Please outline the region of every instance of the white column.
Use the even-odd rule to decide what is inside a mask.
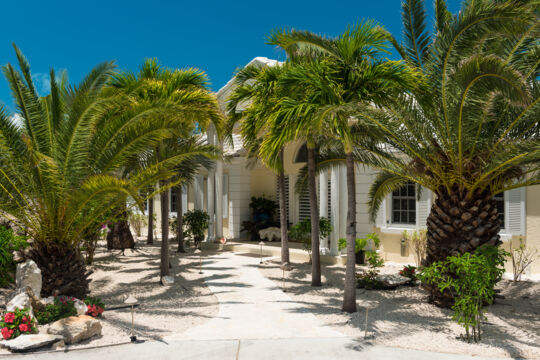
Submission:
[[[193,184],[194,198],[194,208],[199,210],[203,210],[204,194],[203,188],[204,180],[202,175],[197,175]]]
[[[320,206],[319,211],[321,217],[328,217],[328,193],[327,189],[328,183],[328,176],[327,172],[324,172],[319,175],[319,202]],[[322,239],[320,246],[321,254],[325,255],[329,253],[328,238],[327,236],[326,238]]]
[[[223,206],[224,208],[223,199],[223,165],[222,161],[216,161],[215,180],[215,194],[216,198],[215,205],[216,206],[215,213],[216,217],[215,224],[215,235],[216,239],[220,239],[223,235]]]
[[[154,204],[154,213],[156,217],[156,221],[154,227],[154,240],[157,236],[161,236],[161,217],[162,219],[161,212],[161,198],[159,194],[158,194],[153,198]],[[156,187],[159,187],[159,184],[156,184]]]
[[[338,255],[337,241],[339,238],[339,199],[338,187],[340,174],[339,169],[335,168],[332,168],[331,173],[331,222],[333,229],[330,239],[330,254],[334,256]]]

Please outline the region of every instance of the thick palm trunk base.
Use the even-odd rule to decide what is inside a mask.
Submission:
[[[490,193],[486,191],[477,191],[470,196],[466,190],[460,190],[456,185],[449,193],[446,188],[440,188],[427,220],[427,255],[421,265],[428,266],[438,261],[444,260],[449,256],[457,256],[469,252],[473,252],[479,247],[485,244],[495,246],[501,245],[499,233],[501,222],[495,201]],[[437,287],[424,285],[430,293],[430,300],[439,306],[450,307],[453,303],[453,298],[450,291],[440,292]]]
[[[114,223],[112,227],[107,235],[107,247],[110,251],[111,249],[120,250],[131,249],[135,248],[135,242],[128,223],[127,220],[122,219]]]
[[[89,275],[92,273],[86,269],[85,261],[78,249],[64,244],[60,245],[52,243],[50,244],[44,244],[36,243],[30,252],[30,256],[40,268],[42,275],[42,285],[41,296],[44,297],[60,295],[72,296],[81,299],[85,299],[89,292]]]

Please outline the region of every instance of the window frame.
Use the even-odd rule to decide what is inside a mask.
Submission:
[[[407,182],[404,186],[390,194],[389,197],[390,204],[389,209],[389,224],[393,226],[401,227],[406,228],[408,227],[415,228],[417,224],[418,218],[417,220],[418,206],[417,193],[416,184],[412,182]],[[399,201],[406,200],[408,205],[410,200],[414,200],[414,209],[407,208],[406,210],[400,209],[394,210],[394,200],[401,200]],[[396,211],[400,212],[400,215],[406,211],[408,217],[414,212],[414,222],[395,221],[394,212]],[[401,195],[400,193],[403,187],[407,187],[407,195]],[[414,194],[409,196],[408,191],[410,186],[412,186]],[[394,195],[396,191],[398,192],[398,195]]]

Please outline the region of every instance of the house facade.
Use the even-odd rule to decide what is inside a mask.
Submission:
[[[209,213],[211,219],[207,240],[213,241],[222,237],[229,239],[242,239],[247,236],[240,231],[242,222],[250,219],[250,197],[265,197],[277,201],[277,175],[259,163],[254,165],[247,159],[239,134],[233,134],[233,144],[223,144],[224,151],[231,159],[226,163],[219,160],[211,171],[200,171],[193,184],[183,189],[182,194],[170,193],[171,216],[177,216],[177,202],[182,200],[182,210],[203,209]],[[355,171],[357,213],[356,224],[358,238],[376,231],[381,239],[381,249],[385,260],[400,263],[413,263],[413,254],[401,241],[403,230],[418,230],[426,227],[426,222],[433,200],[433,193],[425,188],[418,199],[413,183],[389,195],[384,200],[374,223],[370,221],[367,209],[368,193],[376,173],[374,169],[358,165]],[[540,185],[505,192],[496,198],[503,223],[501,234],[505,249],[509,248],[511,242],[517,244],[520,238],[526,241],[527,246],[540,250]],[[321,253],[338,256],[338,240],[345,237],[347,206],[346,171],[343,167],[334,169],[318,176],[317,183],[320,216],[330,218],[333,228],[332,234],[321,242]],[[296,194],[294,187],[299,171],[307,162],[307,153],[304,143],[292,143],[285,150],[284,167],[286,176],[288,220],[291,225],[309,217],[309,199],[307,194]],[[232,80],[217,92],[218,101],[223,108],[233,88]],[[277,61],[257,56],[249,65],[274,66]],[[540,259],[532,264],[527,275],[540,278]],[[218,138],[210,129],[206,135],[208,143],[218,144]],[[155,202],[155,209],[159,209],[159,204]],[[159,203],[159,196],[153,200]],[[507,271],[512,270],[509,263]]]

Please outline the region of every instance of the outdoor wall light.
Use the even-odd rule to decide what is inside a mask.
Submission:
[[[126,305],[130,305],[131,309],[132,318],[131,321],[131,337],[130,335],[131,342],[137,342],[137,339],[134,332],[134,308],[135,306],[138,302],[138,300],[132,296],[129,296],[124,302]]]
[[[260,264],[263,264],[262,257],[262,248],[265,243],[262,241],[259,242],[260,248]]]
[[[200,259],[199,266],[199,274],[202,274],[202,251],[200,249],[196,249],[194,252],[194,253],[199,255],[199,261]]]
[[[282,280],[282,290],[283,292],[287,292],[285,284],[285,273],[292,270],[292,266],[288,263],[285,263],[280,266],[280,269],[281,267],[283,273]]]

